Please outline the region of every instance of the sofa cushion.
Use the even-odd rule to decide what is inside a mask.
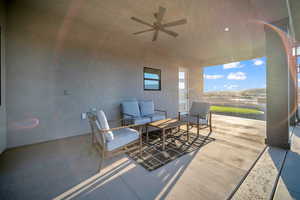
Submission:
[[[115,140],[109,141],[107,143],[107,150],[110,151],[114,150],[118,148],[128,144],[138,139],[139,137],[139,132],[133,129],[128,128],[124,128],[119,130],[113,131],[114,139]]]
[[[138,103],[136,100],[127,100],[129,101],[124,101],[121,103],[123,116],[124,118],[133,117],[140,117],[140,111]]]
[[[149,117],[140,117],[138,118],[134,118],[132,123],[136,125],[145,124],[151,122],[151,118]]]
[[[145,101],[140,101],[139,104],[141,115],[142,116],[144,116],[153,115],[155,111],[154,110],[154,104],[152,100],[143,100]]]
[[[104,112],[102,110],[98,110],[97,112],[97,116],[99,121],[100,127],[102,129],[109,129],[109,125]],[[112,141],[114,138],[113,132],[111,131],[105,133],[105,137],[107,141]]]
[[[181,121],[185,121],[185,122],[189,121],[189,123],[196,124],[197,124],[197,117],[193,116],[191,116],[190,115],[189,120],[187,116],[182,116],[181,119]],[[208,125],[208,121],[207,119],[199,118],[199,124],[202,125]]]

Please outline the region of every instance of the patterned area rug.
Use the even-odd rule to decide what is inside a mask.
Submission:
[[[188,153],[195,151],[199,149],[205,145],[215,140],[214,138],[207,136],[200,135],[198,136],[194,133],[190,133],[190,139],[188,144],[187,139],[186,131],[181,130],[178,132],[170,131],[165,133],[167,134],[166,138],[166,142],[165,151],[162,151],[162,147],[161,132],[157,131],[149,133],[149,140],[150,141],[146,142],[146,136],[143,136],[143,149],[141,157],[138,149],[128,152],[127,154],[130,158],[134,160],[146,169],[151,171],[163,166],[168,163]]]

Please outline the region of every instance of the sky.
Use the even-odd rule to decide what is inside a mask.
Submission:
[[[298,73],[298,88],[300,88],[300,73]],[[297,59],[297,63],[299,66],[300,62],[300,56],[298,56]]]
[[[213,66],[205,67],[203,75],[204,77],[204,92],[223,91],[231,91],[251,89],[258,88],[266,88],[266,57],[261,57],[263,58],[259,58],[237,62],[230,63],[222,65]]]

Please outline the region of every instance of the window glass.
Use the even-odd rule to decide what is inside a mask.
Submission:
[[[161,71],[160,69],[146,68],[145,66],[144,71],[144,90],[161,90]]]

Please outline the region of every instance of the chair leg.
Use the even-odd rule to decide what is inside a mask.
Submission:
[[[93,135],[93,144],[96,144],[97,140],[96,142],[96,136],[94,132]]]
[[[189,128],[189,123],[187,123],[187,141],[188,143],[190,139]]]
[[[142,137],[140,134],[139,147],[139,152],[141,158],[142,156]]]
[[[210,130],[210,134],[212,131],[212,113],[210,111],[209,116],[209,122]]]
[[[105,153],[104,150],[101,151],[101,155],[100,158],[101,156],[99,164],[98,173],[100,173],[103,166],[104,161],[105,157]]]
[[[199,123],[198,125],[197,123],[197,137],[199,137],[200,127]]]
[[[149,143],[149,133],[148,126],[146,126],[146,142]]]
[[[165,129],[162,129],[162,150],[165,151],[165,138],[166,140],[165,136],[166,137],[165,133]]]

